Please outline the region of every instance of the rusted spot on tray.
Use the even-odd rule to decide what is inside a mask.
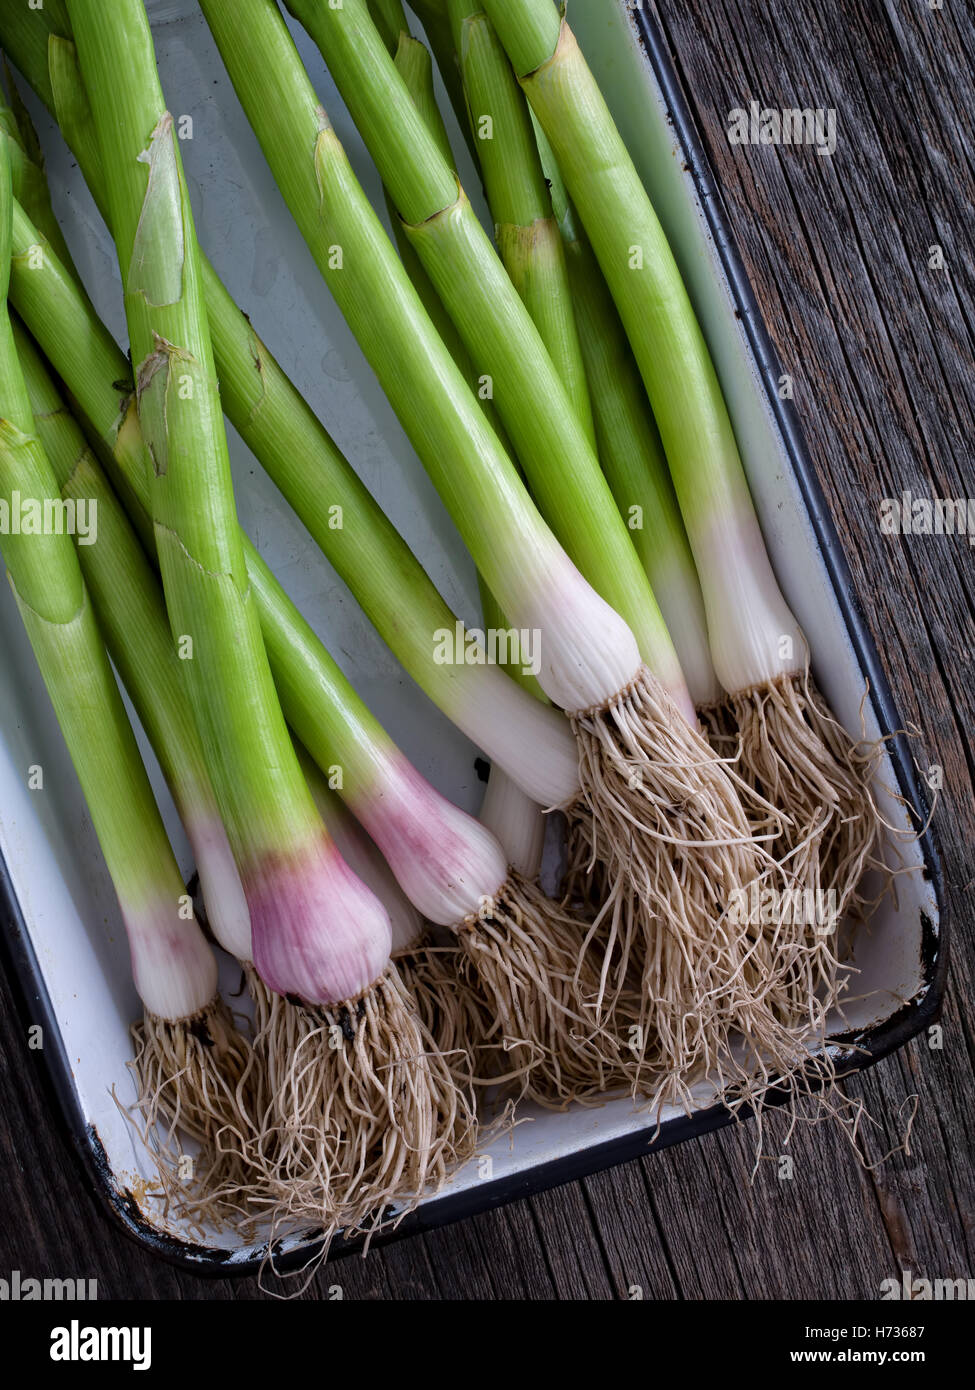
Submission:
[[[149,1201],[152,1191],[149,1181],[142,1179],[130,1186],[122,1186],[110,1163],[95,1126],[89,1123],[87,1133],[95,1170],[103,1185],[107,1200],[131,1231],[153,1248],[156,1253],[163,1257],[170,1253],[199,1260],[203,1264],[224,1264],[234,1259],[235,1251],[201,1244],[161,1230],[144,1211],[141,1203]]]

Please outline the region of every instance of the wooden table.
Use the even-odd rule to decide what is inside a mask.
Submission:
[[[900,710],[917,728],[914,750],[920,766],[942,765],[946,780],[937,815],[955,943],[941,1050],[921,1038],[850,1085],[881,1124],[865,1141],[876,1159],[898,1142],[898,1112],[909,1093],[921,1097],[910,1149],[867,1172],[829,1124],[793,1136],[794,1178],[784,1182],[770,1161],[749,1184],[755,1134],[733,1128],[439,1231],[332,1265],[304,1295],[322,1298],[325,1285],[339,1283],[347,1299],[613,1299],[638,1286],[646,1299],[876,1298],[881,1281],[909,1267],[918,1278],[975,1276],[972,1206],[975,1136],[971,883],[973,844],[975,564],[964,537],[893,537],[879,533],[878,502],[902,492],[953,498],[975,495],[972,245],[968,235],[975,221],[975,30],[961,0],[798,0],[784,8],[755,0],[660,0],[661,19],[726,201],[728,217],[795,394],[804,429]],[[41,1085],[39,1053],[29,1051],[5,982],[0,987],[0,1274],[97,1277],[100,1297],[204,1299],[262,1297],[254,1282],[202,1281],[152,1260],[109,1225],[87,1191]],[[726,115],[754,98],[767,107],[836,107],[839,145],[830,159],[809,148],[729,146]],[[770,1121],[770,1153],[785,1132],[781,1115]]]

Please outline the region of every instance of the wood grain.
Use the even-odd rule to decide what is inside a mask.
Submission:
[[[898,1108],[909,1093],[921,1098],[910,1150],[869,1171],[860,1168],[833,1128],[800,1129],[791,1142],[795,1176],[783,1181],[771,1161],[749,1183],[754,1137],[749,1129],[722,1132],[430,1234],[336,1263],[316,1279],[305,1297],[321,1297],[337,1282],[347,1298],[448,1300],[660,1298],[875,1298],[881,1280],[906,1267],[932,1279],[975,1275],[972,1199],[975,1156],[972,928],[975,762],[973,751],[975,609],[972,552],[963,538],[882,536],[876,519],[879,500],[908,488],[918,495],[975,496],[975,392],[971,226],[975,225],[975,34],[967,6],[952,0],[931,11],[923,0],[797,0],[787,7],[756,0],[660,0],[659,17],[720,186],[729,221],[786,372],[791,372],[806,436],[899,707],[915,728],[918,763],[945,767],[945,787],[937,813],[954,941],[941,1051],[917,1041],[852,1084],[883,1126],[866,1141],[877,1158],[896,1141]],[[110,1226],[79,1182],[77,1166],[52,1112],[5,983],[0,985],[0,1272],[97,1277],[102,1297],[214,1299],[263,1297],[255,1282],[204,1281],[152,1261]],[[768,106],[831,106],[838,112],[838,147],[830,159],[808,148],[730,147],[726,114],[755,98]],[[943,247],[944,269],[929,269],[930,247]],[[774,1118],[769,1150],[781,1144],[783,1120]]]

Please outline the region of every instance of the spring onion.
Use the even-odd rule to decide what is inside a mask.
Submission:
[[[500,764],[492,763],[479,819],[489,826],[505,850],[507,861],[527,879],[535,879],[540,869],[545,830],[541,807],[508,775]],[[431,57],[425,46],[410,35],[405,23],[380,29],[413,101],[447,161],[453,166],[453,157],[447,132],[434,95]],[[431,320],[470,385],[477,379],[465,346],[424,269],[395,211],[391,206],[391,220],[401,258]],[[479,574],[484,631],[502,631],[510,627],[484,580]],[[544,702],[546,698],[534,678],[516,662],[504,664],[512,677]],[[507,442],[489,399],[478,396],[480,405],[502,442]]]
[[[177,1127],[203,1146],[201,1169],[188,1185],[166,1164],[170,1142],[164,1137],[159,1152],[161,1181],[168,1192],[180,1189],[184,1203],[214,1215],[206,1196],[212,1182],[233,1184],[235,1165],[222,1139],[241,1122],[235,1092],[248,1070],[248,1050],[218,994],[216,960],[195,919],[119,694],[72,539],[59,525],[6,535],[3,546],[9,581],[81,786],[119,903],[129,945],[134,983],[144,1006],[143,1022],[134,1030],[139,1100],[150,1133],[159,1120],[168,1119],[171,1139]],[[57,480],[37,430],[7,306],[12,198],[6,142],[0,143],[0,494],[9,508],[14,493],[56,510],[63,503]],[[26,356],[28,373],[36,386],[36,360]]]
[[[195,233],[172,122],[158,83],[151,38],[142,4],[129,0],[117,6],[110,27],[91,0],[72,0],[68,10],[89,95],[105,171],[110,218],[122,269],[139,415],[151,463],[151,499],[155,538],[175,642],[189,654],[183,669],[216,792],[250,906],[255,966],[274,991],[329,1005],[356,998],[378,980],[389,953],[389,925],[380,905],[346,869],[328,839],[303,781],[278,703],[247,582],[199,276]]]
[[[251,961],[250,921],[243,892],[206,769],[202,748],[194,725],[157,580],[126,515],[77,424],[63,404],[32,343],[15,322],[18,351],[30,392],[37,428],[64,497],[85,498],[98,510],[98,538],[95,544],[78,547],[84,576],[106,644],[157,756],[193,850],[208,922],[220,944],[245,964]]]
[[[502,263],[531,316],[587,437],[595,445],[591,403],[568,279],[566,259],[536,143],[529,109],[489,19],[478,0],[450,0],[448,7],[467,100],[471,127]]]
[[[566,253],[572,294],[595,420],[600,463],[644,565],[673,639],[696,708],[700,714],[723,699],[710,656],[703,595],[655,422],[623,326],[590,245],[569,200],[544,133],[535,131]]]

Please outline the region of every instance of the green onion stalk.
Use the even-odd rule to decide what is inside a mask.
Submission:
[[[255,963],[266,983],[278,993],[330,1005],[356,998],[379,978],[389,952],[389,923],[379,905],[345,869],[324,831],[303,781],[274,690],[246,575],[200,281],[197,245],[178,147],[157,77],[152,42],[143,7],[134,0],[117,5],[110,27],[91,0],[79,0],[68,7],[105,168],[110,224],[119,252],[134,367],[138,417],[150,462],[150,497],[156,544],[174,639],[184,655],[184,673],[215,789],[250,905]]]
[[[580,324],[586,336],[586,358],[594,391],[600,392],[597,410],[604,465],[622,511],[638,509],[643,531],[637,542],[669,622],[683,612],[681,657],[700,676],[691,683],[700,719],[713,746],[728,758],[738,758],[738,728],[711,664],[702,594],[663,452],[641,380],[609,292],[583,232],[570,260]],[[836,934],[790,908],[767,923],[749,918],[751,938],[764,931],[771,954],[768,979],[775,982],[767,997],[780,1018],[802,1017],[807,1010],[820,1019],[836,1000],[850,973],[838,961]],[[810,890],[814,902],[821,885],[817,834],[810,834],[802,847],[783,833],[789,800],[782,790],[750,775],[756,796],[749,810],[755,833],[772,837],[772,852],[781,858],[782,889]],[[784,890],[780,899],[785,905],[793,900]]]
[[[510,777],[500,763],[492,762],[479,818],[492,830],[505,849],[509,861],[525,878],[536,879],[540,869],[545,832],[543,808]],[[453,155],[433,87],[432,63],[429,50],[410,34],[405,22],[400,28],[390,24],[382,34],[415,105],[446,159],[453,165]],[[387,202],[401,260],[432,322],[469,384],[473,387],[477,378],[467,350],[430,280],[387,194]],[[479,573],[484,631],[509,632],[508,621]],[[544,703],[548,701],[532,676],[524,676],[517,661],[503,664],[510,675]],[[504,444],[506,440],[489,398],[478,397],[481,408]]]
[[[248,1051],[217,991],[217,962],[192,912],[103,643],[75,548],[65,529],[66,508],[52,467],[37,431],[7,307],[12,197],[6,143],[0,143],[0,494],[8,512],[29,502],[40,522],[3,537],[8,578],[90,812],[119,904],[129,944],[134,982],[144,1007],[143,1022],[134,1029],[136,1075],[148,1142],[156,1149],[163,1187],[203,1219],[220,1217],[210,1198],[215,1183],[221,1190],[235,1181],[235,1166],[223,1148],[224,1132],[239,1125],[236,1094],[248,1071]],[[186,1182],[172,1169],[180,1151],[176,1127],[202,1146],[196,1179]],[[157,1122],[169,1120],[169,1133],[156,1134]]]
[[[571,204],[544,133],[536,126],[534,132],[564,247],[595,424],[600,462],[671,631],[695,708],[701,717],[724,697],[710,655],[704,599],[658,431],[633,354],[614,303],[586,235]]]
[[[708,947],[707,969],[716,957],[724,903],[756,874],[760,858],[734,785],[725,769],[661,684],[643,666],[634,632],[582,576],[539,516],[511,461],[483,419],[354,176],[310,84],[279,12],[264,0],[231,6],[220,0],[204,0],[203,7],[226,65],[280,186],[335,296],[490,587],[511,621],[542,636],[541,686],[569,714],[579,747],[583,796],[575,815],[588,821],[595,852],[609,863],[617,914],[625,914],[624,940],[646,935],[649,919],[659,914],[681,933],[689,923]],[[548,484],[548,501],[561,506],[565,523],[613,589],[647,601],[630,605],[667,650],[666,664],[682,705],[694,713],[659,612],[584,433],[572,424],[572,412],[526,396],[523,375],[525,352],[518,348],[509,364],[525,416],[576,431],[571,445],[585,456],[585,492],[599,515],[599,527],[575,486],[563,486],[565,448],[547,449],[548,479],[537,468],[532,485]],[[315,15],[349,15],[355,42],[341,46],[344,57],[360,49],[371,70],[384,64],[382,91],[366,86],[370,119],[397,94],[395,131],[398,156],[408,161],[414,140],[443,164],[378,36],[357,4]],[[527,320],[527,332],[512,335],[551,374],[554,398],[566,398],[538,336],[487,239],[483,241],[500,278],[489,277],[489,303],[515,296],[514,312]],[[467,264],[453,285],[453,298],[484,297]],[[428,238],[420,231],[418,242],[435,249],[448,241],[448,219],[441,217]],[[449,169],[463,230],[477,249],[484,234],[470,224]],[[625,547],[607,564],[602,524],[610,534],[622,532]],[[428,249],[424,263],[445,303],[449,296]],[[510,336],[491,321],[485,335],[500,352]],[[401,180],[393,158],[383,158],[380,171],[392,187]],[[397,201],[411,231],[416,209]],[[506,420],[523,464],[526,455]],[[501,405],[495,371],[495,401]]]
[[[487,15],[477,0],[449,0],[446,6],[464,88],[470,132],[494,226],[495,238],[501,260],[537,329],[579,421],[592,445],[596,445],[592,407],[561,234],[536,141],[530,110]],[[607,914],[599,912],[602,902],[613,899],[600,864],[593,864],[587,836],[575,834],[571,837],[566,892],[570,899],[590,904],[597,918],[586,948],[612,953],[614,921],[610,916],[608,943],[599,931]],[[489,813],[508,811],[503,796],[487,798]],[[433,320],[448,341],[439,319]]]
[[[513,781],[496,766],[491,766],[479,814],[480,819],[502,844],[509,864],[527,879],[536,879],[540,873],[545,839],[545,817],[542,808],[525,796]]]
[[[510,864],[529,880],[538,877],[545,832],[541,800],[524,789],[524,780],[517,781],[497,758],[492,761],[480,816],[504,846]],[[378,26],[414,104],[447,161],[453,166],[453,157],[447,131],[436,101],[430,53],[423,43],[412,37],[404,19],[402,23]],[[460,335],[447,313],[387,193],[387,203],[399,255],[431,321],[472,390],[478,385],[475,369]],[[510,627],[481,574],[478,575],[483,611],[483,631],[508,632]],[[549,703],[533,677],[523,678],[518,661],[503,664],[510,675],[545,704]],[[508,452],[512,452],[490,399],[478,394],[478,404]],[[550,800],[544,804],[564,804]]]
[[[487,15],[478,0],[449,0],[448,8],[468,106],[469,119],[493,223],[499,256],[533,321],[578,418],[594,447],[595,437],[589,389],[569,283],[563,244],[538,150],[528,105]]]
[[[768,556],[713,363],[668,242],[604,100],[569,27],[550,0],[484,0],[536,116],[548,140],[618,308],[656,418],[703,591],[713,665],[732,708],[744,773],[787,819],[775,849],[789,875],[835,892],[839,916],[859,902],[858,886],[868,865],[880,865],[880,818],[868,784],[873,763],[844,731],[811,681],[806,641],[780,590]],[[793,1017],[809,1012],[809,987],[798,984]],[[819,939],[806,943],[813,964],[822,944]]]
[[[445,0],[409,0],[409,7],[420,21],[426,37],[428,47],[435,61],[460,129],[467,141],[472,156],[476,164],[477,156],[468,121],[464,87],[453,39],[453,33]]]
[[[536,878],[540,872],[545,836],[544,812],[497,762],[491,764],[480,816],[505,847],[509,862],[528,878]],[[419,112],[448,162],[454,164],[449,138],[435,97],[430,54],[423,44],[401,32],[393,59]],[[390,212],[399,254],[433,324],[471,386],[477,382],[475,369],[459,333],[446,311],[419,258],[395,209]],[[484,631],[510,631],[510,625],[482,576],[478,574]],[[537,699],[549,703],[537,680],[516,656],[504,666],[511,676]],[[507,451],[512,452],[506,435],[489,398],[478,395],[479,404]]]
[[[288,721],[323,769],[342,768],[343,796],[382,851],[405,892],[428,920],[456,931],[470,963],[466,986],[489,996],[497,1050],[515,1050],[520,1075],[531,1075],[531,1095],[552,1104],[605,1088],[607,1063],[617,1053],[613,1041],[589,1040],[583,999],[573,979],[580,925],[514,870],[508,872],[505,853],[489,831],[442,798],[417,774],[363,705],[249,541],[243,541],[250,584],[261,619],[268,656]],[[13,261],[13,282],[21,312],[104,444],[135,517],[148,511],[151,456],[127,401],[127,362],[75,284],[38,240],[38,233],[18,208],[17,253]],[[314,1103],[306,1091],[314,1079],[302,1070],[300,1093],[288,1102],[287,1072],[275,1086],[274,1053],[270,1056],[272,1098],[280,1095],[279,1109]],[[427,1062],[433,1099],[442,1080],[436,1055]],[[283,1014],[280,1026],[297,1026],[270,994],[263,1008]],[[419,1120],[390,1127],[397,1136],[424,1131]],[[289,1169],[293,1190],[306,1199],[312,1181],[300,1182]],[[293,1161],[308,1157],[305,1134],[300,1131]],[[279,1138],[285,1115],[264,1127]],[[424,1052],[418,1041],[412,1055],[401,1049],[400,1062]],[[355,1191],[377,1190],[358,1176]],[[546,970],[552,981],[540,992],[538,980]],[[529,1045],[528,1022],[542,1041]],[[72,349],[79,340],[87,345],[82,355]]]
[[[536,878],[540,870],[545,831],[543,808],[514,781],[497,761],[491,765],[480,816],[504,846],[510,863],[527,878]],[[392,50],[394,62],[416,107],[447,162],[455,167],[449,138],[434,92],[432,63],[429,50],[401,27]],[[445,309],[387,193],[396,244],[405,267],[431,321],[471,388],[477,384],[476,372],[463,340]],[[478,574],[484,631],[507,632],[511,628],[482,575]],[[549,703],[543,691],[515,654],[515,660],[502,663],[512,678],[543,703]],[[509,454],[512,450],[489,397],[477,395],[481,409]]]

